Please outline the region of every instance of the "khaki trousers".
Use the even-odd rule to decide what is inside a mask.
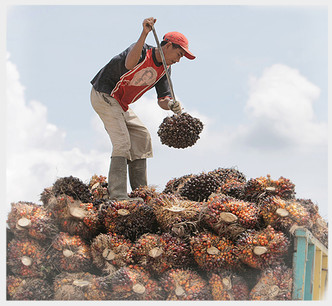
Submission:
[[[119,103],[112,97],[108,94],[96,91],[92,86],[91,95],[91,102],[92,106],[103,122],[106,130],[111,140],[113,148],[112,152],[112,156],[120,156],[125,157],[130,161],[141,159],[153,157],[151,138],[150,133],[133,111],[129,107],[128,111],[124,112]]]

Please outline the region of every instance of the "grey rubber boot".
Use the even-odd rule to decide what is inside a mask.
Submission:
[[[111,161],[109,170],[108,179],[108,188],[110,199],[119,201],[124,200],[128,200],[129,198],[127,192],[127,158],[119,156],[115,156],[111,157]]]
[[[128,161],[129,175],[130,184],[132,189],[133,190],[134,190],[140,186],[147,186],[147,178],[146,163],[146,159],[139,159],[132,161]]]

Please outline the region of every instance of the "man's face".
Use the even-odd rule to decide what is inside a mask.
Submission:
[[[163,48],[165,58],[167,66],[172,65],[180,61],[180,59],[184,56],[185,52],[185,51],[180,48],[173,48],[172,43],[170,42],[168,42]]]

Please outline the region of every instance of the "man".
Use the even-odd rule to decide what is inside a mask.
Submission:
[[[147,186],[146,159],[152,157],[152,147],[150,134],[144,125],[130,108],[129,105],[137,100],[148,90],[155,86],[159,106],[166,110],[171,110],[176,113],[181,113],[181,102],[171,100],[169,87],[159,50],[145,43],[146,38],[156,20],[152,17],[144,20],[142,32],[137,42],[115,57],[97,73],[91,82],[93,86],[91,92],[91,104],[103,122],[106,130],[110,137],[113,147],[108,177],[108,190],[111,199],[118,201],[128,199],[127,188],[127,165],[128,165],[130,185],[133,190],[140,186]],[[164,35],[161,45],[168,68],[184,56],[191,60],[196,57],[188,50],[188,41],[183,34],[176,32],[171,32]]]

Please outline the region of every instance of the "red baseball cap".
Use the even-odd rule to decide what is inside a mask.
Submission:
[[[188,39],[182,34],[178,32],[168,32],[170,33],[166,33],[163,38],[164,41],[169,41],[175,44],[178,44],[185,52],[185,57],[186,57],[191,60],[195,59],[196,57],[189,51],[188,47]]]

